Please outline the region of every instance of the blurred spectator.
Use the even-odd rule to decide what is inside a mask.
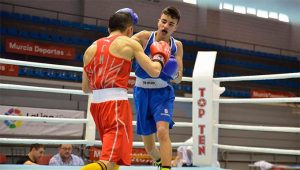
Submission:
[[[175,167],[191,167],[193,166],[192,161],[192,155],[193,151],[192,150],[192,146],[181,146],[177,148],[177,154],[176,158],[172,161],[172,166]],[[193,139],[192,137],[190,138],[183,143],[191,144],[193,143]]]
[[[5,164],[7,160],[6,155],[1,153],[0,154],[0,164]]]
[[[84,165],[84,163],[82,159],[76,155],[72,154],[73,146],[70,144],[60,144],[58,150],[59,148],[59,153],[53,156],[50,160],[49,165],[60,166],[80,166]]]
[[[32,144],[30,147],[30,151],[26,157],[24,158],[19,159],[16,163],[17,164],[34,165],[36,165],[38,160],[43,156],[45,151],[44,146],[43,144]]]

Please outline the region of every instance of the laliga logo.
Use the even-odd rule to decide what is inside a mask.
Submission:
[[[22,125],[22,121],[18,120],[4,120],[4,124],[9,128],[12,129],[20,127]],[[14,116],[14,115],[18,116],[22,116],[22,114],[20,110],[16,108],[11,108],[6,112],[5,111],[4,115],[10,115]]]

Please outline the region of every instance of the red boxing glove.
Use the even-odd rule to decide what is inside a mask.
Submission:
[[[157,61],[161,63],[163,68],[165,63],[169,60],[170,56],[170,46],[165,41],[161,41],[159,42],[153,42],[150,47],[151,55],[152,55],[152,59],[153,61]]]

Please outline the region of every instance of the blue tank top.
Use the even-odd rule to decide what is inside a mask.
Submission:
[[[147,78],[151,78],[141,67],[136,61],[135,63],[135,72],[136,76],[143,79]],[[153,42],[155,42],[155,31],[153,31],[150,36],[145,47],[144,51],[146,55],[150,56],[150,47]],[[172,37],[170,37],[171,46],[171,55],[175,56],[175,55],[177,51],[177,47],[175,41],[176,40]],[[161,72],[158,78],[159,78],[165,81],[170,82],[171,79],[166,75],[162,72]]]

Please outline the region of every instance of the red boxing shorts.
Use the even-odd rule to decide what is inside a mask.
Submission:
[[[90,110],[92,115],[101,139],[102,143],[102,148],[100,160],[103,160],[116,163],[119,165],[131,165],[131,158],[133,138],[132,125],[132,112],[129,101],[123,98],[125,94],[120,92],[118,88],[117,91],[111,89],[109,90],[105,89],[96,91],[100,91],[97,96],[101,95],[101,97],[95,97],[95,94],[93,90],[93,100],[91,104]],[[103,92],[109,94],[109,100],[107,101]],[[127,90],[126,92],[126,98],[127,96]],[[113,93],[116,92],[116,94]]]

